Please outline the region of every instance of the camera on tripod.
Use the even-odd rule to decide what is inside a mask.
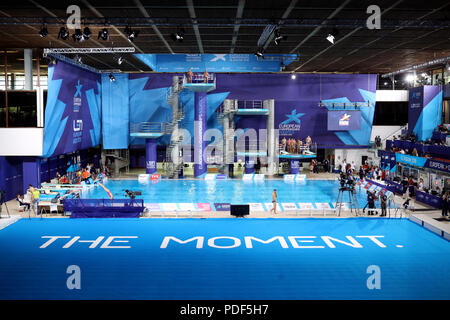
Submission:
[[[341,172],[340,175],[339,181],[340,181],[341,188],[351,190],[353,190],[355,186],[355,181],[351,175],[347,175]]]
[[[131,198],[129,199],[135,199],[136,197],[136,195],[141,195],[143,194],[139,191],[124,190],[127,196]]]

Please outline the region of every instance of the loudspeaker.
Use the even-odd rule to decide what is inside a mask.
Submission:
[[[230,207],[230,214],[237,217],[242,217],[245,215],[249,215],[249,210],[250,212],[249,205],[235,205],[231,204]]]

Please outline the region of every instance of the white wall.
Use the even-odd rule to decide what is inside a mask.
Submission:
[[[380,136],[382,140],[392,137],[395,133],[396,136],[400,135],[402,126],[372,126],[372,131],[370,141],[374,141],[375,136]]]
[[[44,128],[0,128],[0,156],[42,156],[43,150],[43,138]]]
[[[359,171],[359,168],[362,164],[362,156],[367,156],[368,158],[369,163],[373,162],[374,164],[378,164],[378,160],[375,159],[375,154],[372,152],[370,152],[366,149],[335,149],[335,162],[339,164],[340,163],[341,163],[343,159],[346,159],[346,162],[351,164],[353,160],[355,165],[355,169]]]
[[[409,101],[409,91],[407,90],[376,90],[376,101],[379,102],[405,102]]]

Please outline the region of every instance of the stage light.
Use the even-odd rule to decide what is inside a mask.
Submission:
[[[122,56],[121,58],[120,56],[117,60],[117,62],[120,66],[122,64],[123,60]]]
[[[57,60],[53,57],[50,57],[49,60],[49,65],[56,65],[57,64]]]
[[[388,84],[388,82],[384,82],[384,86],[387,86]]]
[[[76,42],[80,42],[84,41],[83,32],[82,34],[81,29],[76,29],[73,35],[72,36],[72,37],[75,43]]]
[[[337,29],[333,29],[327,36],[326,38],[330,43],[334,44],[336,38],[338,34],[338,33]]]
[[[87,27],[85,27],[83,31],[83,36],[84,40],[88,40],[90,37],[92,33],[91,32],[89,28]]]
[[[111,74],[109,74],[109,78],[111,82],[114,82],[115,81],[115,77]]]
[[[412,82],[416,79],[416,76],[412,74],[408,74],[405,79],[406,81],[411,83]]]
[[[296,79],[296,75],[294,74],[292,74],[291,77],[291,79],[294,79],[292,80]]]
[[[76,55],[74,58],[74,59],[77,63],[82,64],[82,60],[80,56]]]
[[[61,27],[59,32],[58,35],[58,39],[61,38],[62,40],[66,40],[69,36],[69,33],[65,27]]]
[[[184,40],[184,36],[185,32],[184,28],[179,28],[176,33],[172,33],[171,36],[172,40],[178,42],[182,42]]]
[[[138,35],[140,31],[138,30],[132,30],[131,27],[127,26],[124,31],[127,35],[128,40],[130,41],[134,41],[134,40]]]
[[[257,58],[261,58],[264,59],[263,51],[262,49],[258,49],[254,54]]]
[[[281,41],[282,40],[288,39],[286,38],[288,37],[281,35],[281,34],[278,28],[277,30],[276,28],[275,32],[274,41],[277,46]]]
[[[105,28],[100,31],[99,31],[98,35],[98,39],[102,38],[100,39],[107,41],[109,37],[109,33],[107,29]]]
[[[44,25],[39,32],[39,35],[44,38],[45,37],[48,35],[48,31],[45,25]]]

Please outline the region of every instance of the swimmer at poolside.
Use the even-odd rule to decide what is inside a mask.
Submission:
[[[277,193],[275,188],[272,194],[272,201],[273,207],[270,211],[271,213],[273,209],[274,213],[275,214],[276,214],[276,210],[277,198]]]
[[[109,197],[111,198],[109,199],[113,199],[113,195],[110,190],[105,187],[102,183],[98,182],[99,185],[107,192]]]

